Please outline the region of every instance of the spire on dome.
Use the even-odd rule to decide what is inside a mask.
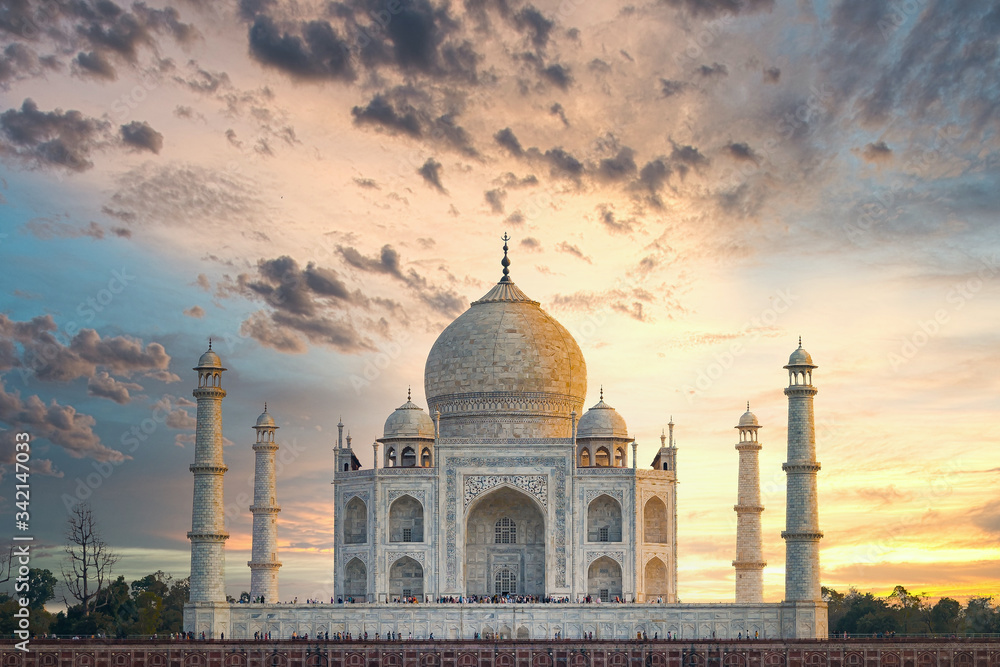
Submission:
[[[407,402],[410,402],[411,400],[411,387],[412,386],[408,385]]]
[[[510,261],[507,255],[508,249],[509,249],[507,243],[510,239],[506,231],[502,239],[504,242],[503,248],[504,254],[501,264],[503,267],[503,276],[499,282],[510,282],[509,271]]]
[[[601,385],[600,388],[600,400],[603,401],[603,385]]]
[[[209,343],[208,348],[210,350],[212,350],[212,339],[213,338],[209,337],[208,342]]]

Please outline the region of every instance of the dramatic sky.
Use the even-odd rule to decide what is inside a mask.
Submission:
[[[786,363],[800,336],[814,358],[824,585],[886,592],[898,583],[932,596],[1000,593],[1000,457],[997,453],[1000,392],[1000,7],[984,0],[630,0],[396,0],[185,2],[86,0],[12,0],[0,7],[0,387],[1,535],[13,532],[14,432],[32,433],[31,528],[39,542],[35,564],[56,570],[69,503],[89,499],[128,579],[159,569],[186,577],[192,488],[195,364],[211,335],[225,364],[229,593],[248,589],[253,425],[266,400],[281,429],[279,488],[282,598],[329,597],[332,556],[331,450],[341,415],[366,467],[386,416],[412,391],[423,404],[422,367],[435,336],[500,277],[501,234],[510,233],[513,280],[574,333],[588,361],[590,406],[600,390],[625,418],[647,466],[672,414],[679,444],[679,595],[684,602],[732,600],[738,421],[748,399],[760,422],[766,599],[782,598]]]

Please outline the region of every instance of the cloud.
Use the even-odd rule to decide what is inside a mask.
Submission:
[[[724,147],[730,156],[739,161],[748,161],[756,164],[760,164],[760,159],[747,143],[741,143],[731,142]]]
[[[82,329],[71,338],[67,346],[60,342],[66,339],[66,333],[57,332],[57,327],[51,315],[39,316],[25,322],[12,321],[6,314],[0,314],[0,339],[20,346],[22,352],[16,366],[44,381],[67,382],[78,378],[95,376],[98,368],[120,375],[128,376],[137,373],[164,378],[177,377],[168,372],[170,357],[160,343],[152,342],[144,346],[141,340],[123,336],[102,339],[94,329]]]
[[[770,10],[773,5],[773,0],[660,0],[666,4],[683,9],[695,16],[701,16],[707,18],[713,18],[723,14],[729,14],[733,15],[743,12],[753,12],[765,10]]]
[[[554,21],[544,16],[537,8],[529,4],[514,15],[513,19],[516,26],[523,29],[526,29],[530,36],[532,43],[536,49],[545,49],[549,39],[549,34],[554,26]]]
[[[711,65],[701,65],[697,70],[699,75],[704,78],[712,78],[728,76],[728,68],[723,64],[716,62]]]
[[[880,141],[867,144],[863,149],[862,156],[865,161],[875,163],[883,163],[891,161],[893,153],[892,149],[883,141]]]
[[[413,269],[403,270],[399,254],[391,245],[385,244],[376,257],[367,257],[351,246],[338,246],[337,249],[347,264],[361,271],[388,275],[402,282],[413,291],[421,301],[442,315],[451,316],[459,314],[465,308],[465,300],[450,289],[435,286]]]
[[[72,406],[62,405],[53,400],[47,405],[36,394],[23,400],[18,392],[9,393],[0,379],[0,420],[9,426],[8,430],[0,431],[0,461],[10,461],[15,450],[15,433],[25,431],[31,432],[34,438],[47,440],[60,447],[74,458],[89,458],[99,461],[121,461],[131,458],[104,445],[93,429],[97,421],[91,416],[77,412]]]
[[[688,172],[692,168],[698,169],[709,164],[708,158],[701,153],[698,148],[690,145],[677,144],[671,140],[672,148],[672,152],[670,158],[673,168],[683,178]]]
[[[72,224],[49,219],[36,218],[26,222],[23,229],[41,240],[49,240],[55,238],[71,238],[88,237],[99,240],[104,238],[105,234],[104,229],[97,223],[93,221],[83,227],[79,227]]]
[[[167,394],[152,404],[151,408],[155,411],[165,414],[164,423],[168,428],[180,430],[194,430],[197,424],[197,420],[184,408],[191,407],[191,401],[181,400]]]
[[[317,20],[299,24],[297,34],[280,29],[272,18],[258,13],[249,29],[248,39],[251,55],[260,63],[280,70],[295,77],[306,79],[335,79],[350,81],[356,77],[350,61],[348,44],[340,36],[329,22]]]
[[[555,246],[556,250],[572,255],[588,263],[592,263],[591,258],[584,254],[582,250],[578,246],[570,244],[564,241]]]
[[[659,158],[646,163],[639,172],[639,177],[638,182],[639,186],[647,190],[654,195],[662,189],[670,175],[672,170],[664,158]]]
[[[570,123],[565,113],[564,109],[560,103],[554,103],[550,108],[550,113],[559,117],[565,127],[570,127]]]
[[[634,219],[626,220],[617,220],[612,206],[608,204],[602,204],[598,206],[599,220],[610,233],[617,234],[631,233],[635,228],[637,223]]]
[[[505,219],[505,224],[514,225],[516,226],[524,223],[525,217],[523,213],[519,210],[515,210],[509,215]]]
[[[146,122],[133,121],[120,127],[122,139],[126,145],[133,147],[139,150],[147,150],[157,155],[163,146],[163,135],[155,130]]]
[[[195,318],[199,319],[204,317],[205,313],[204,309],[202,307],[195,305],[183,311],[183,314],[189,317]]]
[[[398,110],[382,95],[377,95],[364,107],[354,107],[351,112],[358,124],[368,123],[380,126],[415,137],[421,136],[422,132],[421,125],[414,108],[407,105]]]
[[[995,539],[1000,539],[1000,501],[995,500],[986,503],[972,510],[971,517],[973,524],[982,530],[995,536]]]
[[[546,151],[543,155],[544,159],[550,166],[550,171],[551,175],[570,179],[577,180],[584,174],[584,164],[561,147],[557,147]]]
[[[530,252],[537,251],[541,249],[541,244],[539,240],[535,238],[531,237],[526,237],[521,239],[519,243],[520,247],[525,250]]]
[[[353,180],[359,187],[367,189],[373,189],[378,190],[381,188],[374,179],[368,178],[357,178],[356,176]]]
[[[443,186],[441,180],[441,175],[443,168],[441,164],[433,158],[428,158],[422,166],[416,172],[422,176],[423,180],[443,194],[448,192]]]
[[[374,347],[370,338],[359,331],[352,321],[350,310],[355,309],[368,309],[372,302],[358,290],[351,291],[333,269],[318,266],[311,262],[303,269],[289,255],[276,258],[259,260],[256,275],[240,274],[234,285],[226,286],[224,291],[238,293],[260,299],[270,308],[270,312],[257,311],[241,324],[241,333],[282,352],[301,353],[307,350],[306,341],[329,346],[344,352],[354,353]]]
[[[489,205],[493,213],[502,214],[504,213],[504,201],[507,194],[505,190],[501,188],[497,188],[489,190],[484,193],[484,199]]]
[[[84,171],[94,165],[89,159],[89,154],[105,140],[110,125],[107,121],[86,117],[78,111],[71,110],[66,112],[59,109],[49,112],[40,111],[34,100],[24,99],[20,110],[10,109],[0,114],[0,153],[39,166],[58,166],[73,171]]]
[[[557,63],[544,67],[538,71],[543,78],[563,90],[567,90],[574,80],[570,70],[567,66]]]
[[[73,59],[71,71],[79,76],[113,79],[117,76],[111,63],[111,58],[129,65],[136,65],[141,47],[155,52],[158,48],[155,35],[167,35],[183,46],[191,43],[200,35],[193,25],[181,22],[178,11],[170,7],[162,9],[152,8],[141,2],[136,2],[126,9],[111,2],[82,0],[78,2],[51,2],[41,6],[31,2],[7,3],[0,19],[0,30],[20,39],[28,39],[41,44],[49,42],[61,52],[78,51],[77,56]],[[47,67],[54,66],[54,59],[47,57]]]
[[[0,85],[8,82],[26,79],[42,75],[49,71],[57,70],[59,66],[58,62],[54,56],[45,56],[40,58],[32,48],[26,45],[14,42],[6,46],[0,54]]]
[[[129,391],[141,391],[143,387],[135,383],[127,382],[121,382],[112,377],[106,372],[102,371],[97,373],[89,378],[87,387],[89,395],[100,397],[107,398],[121,404],[128,404],[132,399]]]
[[[423,138],[459,151],[467,156],[474,156],[478,154],[473,144],[471,135],[457,122],[458,114],[453,111],[439,114],[434,108],[434,102],[418,91],[410,87],[403,86],[377,94],[364,106],[354,106],[351,112],[356,125],[371,125],[387,131],[391,134],[402,134],[416,138]]]
[[[679,94],[688,88],[690,84],[683,81],[661,78],[660,80],[662,97],[667,98],[672,97]]]
[[[90,77],[112,81],[117,79],[117,73],[114,67],[104,54],[99,51],[92,51],[88,52],[81,52],[73,59],[72,64],[76,73],[83,78]]]
[[[259,187],[236,170],[219,170],[191,164],[161,164],[150,162],[139,166],[118,177],[116,190],[103,208],[103,212],[131,225],[188,226],[198,229],[220,227],[225,223],[238,222],[244,230],[265,226],[269,210],[268,204],[262,200]]]
[[[767,83],[778,83],[780,79],[781,74],[781,70],[777,67],[771,67],[763,69],[764,81]]]
[[[636,172],[637,168],[634,158],[635,153],[631,148],[623,147],[614,158],[607,158],[600,160],[597,171],[597,174],[600,179],[606,181],[622,181],[628,179]]]
[[[512,154],[516,156],[521,156],[524,152],[522,147],[511,128],[507,127],[497,132],[494,136],[494,140],[500,145],[508,150]]]

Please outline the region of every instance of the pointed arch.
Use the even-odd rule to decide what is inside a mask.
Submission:
[[[598,467],[609,467],[611,464],[610,453],[607,447],[602,446],[596,450],[594,458],[594,465]]]
[[[355,496],[346,504],[344,515],[344,544],[362,544],[367,543],[367,531],[368,515],[366,503],[359,497]]]
[[[654,496],[647,501],[644,507],[643,512],[644,542],[654,544],[669,544],[669,529],[667,512],[665,503],[658,497]]]
[[[412,558],[405,556],[395,561],[389,568],[389,592],[390,600],[395,600],[413,597],[422,602],[424,593],[424,575],[422,565]]]
[[[347,598],[352,598],[357,601],[363,601],[367,599],[367,586],[368,582],[367,571],[367,567],[360,559],[355,557],[350,560],[345,567],[344,588],[344,596]]]
[[[653,601],[661,596],[665,602],[668,596],[668,585],[667,568],[663,561],[657,557],[652,557],[646,565],[644,571],[644,585],[645,597],[647,601]]]
[[[406,494],[401,496],[392,502],[389,509],[389,542],[423,542],[424,524],[424,513],[422,504],[411,495]]]
[[[622,542],[622,508],[617,500],[606,494],[602,494],[588,504],[587,515],[587,540],[593,542]]]
[[[588,569],[588,593],[591,597],[599,598],[604,602],[609,602],[622,595],[622,568],[616,561],[609,557],[603,556],[593,561]]]

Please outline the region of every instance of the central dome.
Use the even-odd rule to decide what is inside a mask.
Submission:
[[[586,365],[582,352],[570,332],[542,309],[504,275],[502,280],[443,331],[431,348],[425,368],[425,391],[431,416],[441,410],[441,437],[571,437],[571,411],[581,412],[586,393]]]

